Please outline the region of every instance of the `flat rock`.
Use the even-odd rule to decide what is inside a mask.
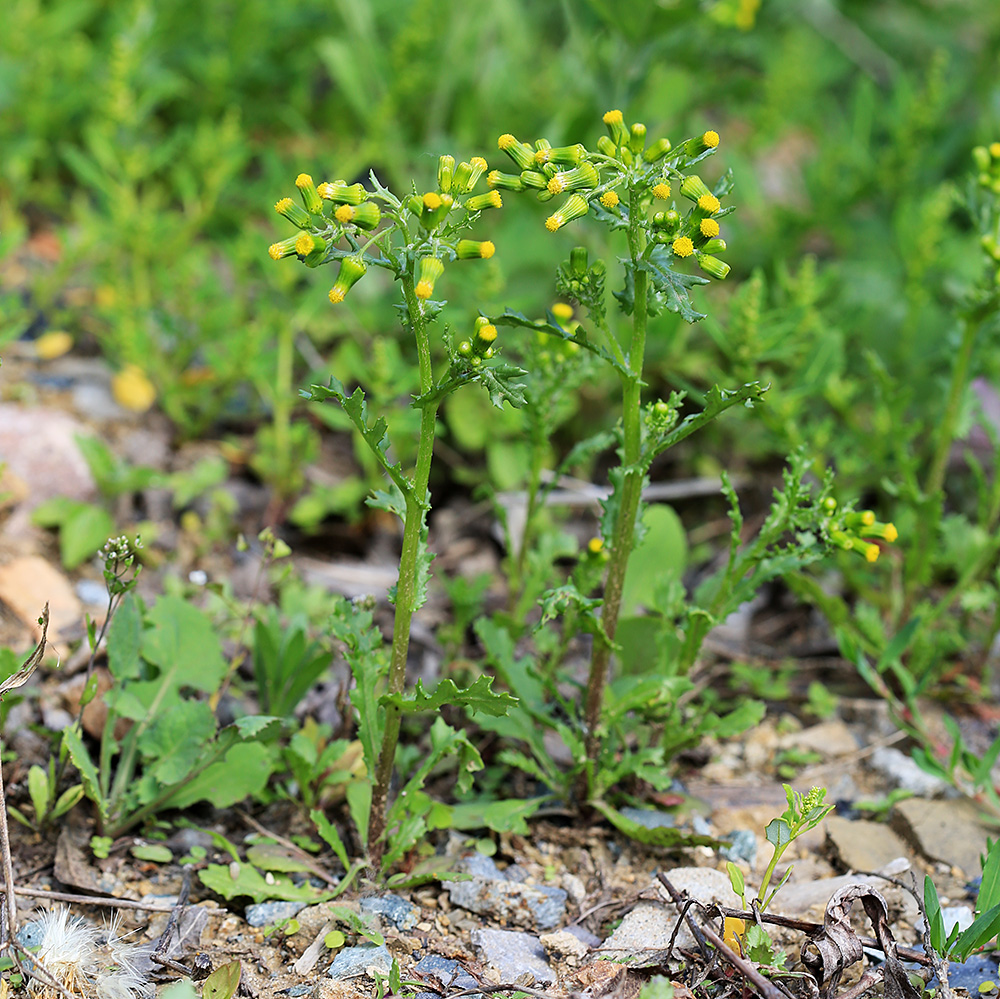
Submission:
[[[825,821],[827,845],[845,867],[853,871],[869,872],[878,870],[898,857],[910,857],[912,850],[893,829],[882,823],[862,820],[854,821],[831,815]]]
[[[391,969],[392,959],[385,945],[364,945],[345,948],[339,951],[327,971],[327,977],[341,980],[368,974],[370,968],[387,975]]]
[[[779,742],[780,748],[795,748],[819,753],[824,759],[832,759],[854,753],[859,749],[858,741],[848,726],[838,719],[833,719],[781,737]]]
[[[449,887],[450,901],[455,905],[481,915],[485,915],[506,923],[531,929],[553,929],[560,923],[566,912],[567,892],[563,889],[546,886],[536,886],[481,877],[474,877],[468,881],[452,883]]]
[[[471,939],[473,945],[479,953],[482,961],[498,973],[502,983],[513,983],[527,973],[532,975],[535,985],[555,984],[556,976],[546,960],[544,948],[538,938],[526,932],[489,929],[472,930]]]
[[[410,902],[396,895],[387,894],[383,896],[370,897],[362,899],[360,903],[361,912],[375,914],[388,924],[402,931],[413,929],[419,920],[419,910]]]
[[[945,780],[923,771],[910,756],[893,747],[881,746],[874,751],[867,761],[869,767],[889,780],[895,787],[910,791],[915,795],[928,798],[940,796],[950,790],[950,786]]]
[[[455,990],[465,990],[476,987],[478,983],[456,960],[450,959],[434,954],[429,954],[419,960],[414,967],[414,972],[435,977],[442,985]]]
[[[69,580],[41,556],[29,555],[16,558],[0,566],[0,600],[25,624],[31,629],[36,641],[41,636],[37,620],[47,602],[50,609],[49,638],[52,642],[58,644],[67,631],[80,627],[83,617],[81,605]]]
[[[919,915],[917,904],[910,893],[890,885],[878,878],[853,874],[829,878],[803,881],[799,883],[788,883],[779,890],[769,908],[777,914],[795,918],[807,917],[820,920],[827,904],[835,892],[848,885],[872,885],[884,896],[892,911],[900,913],[903,918],[912,923]]]
[[[670,941],[680,916],[657,879],[650,884],[650,890],[658,891],[663,901],[642,900],[624,918],[602,947],[598,957],[625,963],[633,967],[649,967],[663,963],[670,958]],[[713,868],[675,868],[667,873],[667,878],[678,891],[705,904],[738,904],[727,875]],[[697,946],[687,923],[682,923],[675,942],[675,947],[684,949]]]
[[[893,827],[921,853],[930,860],[941,861],[960,868],[967,877],[974,877],[980,870],[980,855],[986,854],[988,830],[979,822],[979,813],[974,803],[966,799],[935,801],[918,798],[911,798],[898,802],[893,808],[890,819]]]

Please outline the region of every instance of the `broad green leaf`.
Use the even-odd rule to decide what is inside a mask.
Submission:
[[[930,877],[925,875],[924,884],[924,909],[927,919],[931,946],[937,953],[942,954],[946,939],[943,918],[938,895],[936,889]]]
[[[242,863],[235,865],[211,864],[197,874],[205,886],[228,900],[240,897],[248,897],[258,903],[270,900],[314,902],[319,902],[331,897],[331,893],[319,891],[310,884],[296,885],[284,875],[272,875],[270,883],[261,872],[248,863]],[[232,871],[237,868],[237,877],[232,877]]]
[[[651,610],[656,608],[656,593],[667,575],[681,578],[686,568],[688,550],[685,530],[675,511],[667,503],[647,506],[644,517],[645,537],[629,556],[622,597],[622,615],[632,615],[641,607]]]
[[[486,827],[495,832],[509,832],[519,835],[528,835],[530,830],[526,822],[550,797],[540,797],[531,799],[515,799],[492,801],[484,800],[461,803],[451,806],[451,827],[457,830],[470,831]]]
[[[179,783],[187,777],[214,737],[216,730],[216,720],[207,702],[183,701],[156,715],[139,740],[139,750],[146,761],[146,775],[151,776],[165,788]]]
[[[775,848],[780,848],[788,844],[792,839],[791,829],[788,822],[782,818],[773,818],[764,831],[767,839]]]
[[[159,863],[171,863],[173,860],[173,854],[169,847],[163,844],[144,844],[133,846],[130,851],[135,859]]]
[[[277,871],[286,873],[307,872],[312,868],[303,859],[277,843],[255,843],[247,848],[247,859],[256,866],[265,871]]]
[[[383,707],[394,703],[404,715],[438,710],[445,705],[463,705],[473,713],[479,712],[496,717],[503,716],[519,701],[507,692],[493,692],[492,687],[493,678],[484,675],[477,678],[471,686],[460,690],[450,678],[440,681],[432,691],[427,691],[419,679],[411,695],[398,694],[384,694],[378,700]]]
[[[661,827],[650,829],[628,818],[603,801],[597,800],[588,803],[599,812],[617,829],[636,841],[649,845],[663,847],[687,847],[699,845],[717,847],[721,845],[719,841],[711,837],[685,832],[675,827]]]
[[[101,794],[99,778],[96,768],[74,724],[63,730],[62,739],[72,762],[79,772],[84,790],[88,798],[97,805],[98,809],[102,816],[107,816],[107,805]]]
[[[136,596],[132,593],[128,593],[122,599],[116,610],[108,632],[107,643],[108,668],[113,677],[119,681],[135,679],[140,675],[140,652],[142,632],[142,613]]]
[[[229,807],[250,796],[258,795],[262,792],[273,769],[272,753],[267,747],[259,743],[238,743],[230,748],[222,759],[212,764],[169,798],[163,807],[185,808],[197,801],[209,801],[217,808]]]
[[[213,971],[205,980],[202,987],[202,999],[232,999],[240,984],[242,966],[240,960],[234,960],[221,966]]]

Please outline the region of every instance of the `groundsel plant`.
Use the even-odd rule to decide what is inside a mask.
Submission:
[[[490,213],[503,207],[503,197],[496,188],[475,193],[488,167],[481,156],[458,162],[450,154],[439,157],[436,184],[429,190],[397,198],[370,173],[371,188],[337,179],[317,184],[305,172],[295,179],[302,205],[286,196],[274,206],[299,232],[269,246],[269,255],[276,260],[294,256],[308,267],[335,264],[338,274],[329,292],[330,303],[338,307],[372,267],[388,270],[400,287],[402,322],[417,347],[419,392],[412,404],[421,412],[416,462],[409,473],[390,458],[390,441],[385,418],[370,418],[362,388],[349,395],[340,381],[332,377],[328,386],[314,386],[307,397],[314,401],[334,400],[341,405],[388,477],[389,489],[375,493],[368,503],[396,514],[404,523],[398,582],[392,595],[395,611],[391,653],[383,691],[373,691],[370,676],[359,677],[355,696],[372,787],[368,820],[357,823],[373,866],[379,867],[385,847],[388,793],[402,716],[407,711],[433,710],[442,703],[464,703],[495,714],[503,714],[514,699],[492,693],[487,678],[460,692],[449,680],[437,699],[419,687],[413,700],[403,698],[412,614],[424,603],[431,556],[426,549],[429,484],[438,409],[447,394],[473,381],[484,385],[496,407],[523,405],[522,370],[498,362],[496,327],[480,316],[466,322],[467,334],[445,341],[446,360],[442,372],[435,374],[430,328],[447,304],[435,296],[448,267],[491,258],[496,250],[492,241],[471,237],[484,234]],[[441,751],[461,755],[460,785],[482,764],[475,749],[462,737],[460,747],[448,739],[440,740]]]

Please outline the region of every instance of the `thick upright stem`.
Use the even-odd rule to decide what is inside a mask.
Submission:
[[[421,538],[427,506],[427,494],[433,451],[435,425],[438,402],[431,402],[422,407],[416,466],[411,481],[412,489],[406,494],[406,515],[396,594],[392,648],[387,691],[392,694],[404,691],[411,622],[417,600],[417,574]],[[387,802],[402,714],[397,706],[391,704],[386,708],[382,742],[374,776],[368,835],[370,864],[377,871],[384,851],[383,836],[385,832]],[[419,299],[415,295],[412,280],[407,276],[402,282],[410,324],[417,346],[421,397],[429,393],[433,385],[433,373],[429,338]]]
[[[641,379],[644,357],[647,322],[648,273],[637,266],[634,272],[634,303],[632,336],[628,359],[628,374],[623,376],[623,467],[625,472],[619,509],[612,540],[602,613],[602,624],[608,641],[595,638],[587,687],[585,710],[586,737],[585,742],[588,764],[586,793],[589,797],[593,784],[593,772],[600,749],[600,721],[611,651],[620,611],[625,575],[632,545],[644,471],[640,468],[641,448]],[[632,262],[637,265],[645,247],[645,235],[638,224],[638,213],[630,212],[628,240]]]

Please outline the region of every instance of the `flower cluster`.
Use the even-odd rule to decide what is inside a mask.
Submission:
[[[870,563],[877,561],[882,549],[880,542],[890,544],[896,541],[898,537],[897,528],[891,523],[878,522],[875,514],[872,510],[838,512],[837,503],[832,497],[828,497],[824,502],[828,515],[824,527],[831,542],[842,550],[855,552],[861,555]]]
[[[629,215],[641,212],[642,224],[652,242],[667,246],[677,258],[693,257],[704,272],[717,279],[725,278],[731,268],[716,255],[726,249],[718,219],[724,214],[719,197],[696,175],[686,176],[681,170],[713,153],[720,143],[719,134],[711,129],[674,147],[665,136],[647,144],[646,127],[643,123],[626,124],[620,110],[609,111],[602,117],[608,133],[599,139],[593,152],[580,143],[555,148],[545,139],[537,139],[533,146],[508,133],[499,136],[498,147],[513,162],[514,172],[491,171],[486,178],[491,188],[515,191],[534,191],[538,200],[545,202],[561,194],[568,195],[544,222],[550,233],[587,214],[596,204],[604,213],[622,217],[624,197]],[[684,215],[670,199],[676,183],[680,195],[694,203]],[[656,210],[655,201],[670,202],[664,210]],[[649,213],[651,199],[654,211]]]
[[[500,193],[495,190],[473,195],[472,191],[489,166],[480,156],[457,164],[451,155],[438,158],[437,189],[414,195],[401,202],[382,188],[370,193],[362,184],[336,180],[315,185],[310,174],[301,173],[295,181],[303,205],[286,196],[276,203],[274,209],[300,231],[271,245],[268,253],[276,261],[293,255],[309,267],[339,260],[339,273],[328,295],[332,304],[339,304],[366,273],[370,264],[391,266],[386,256],[371,257],[366,251],[395,228],[415,227],[415,232],[407,232],[405,242],[418,250],[406,258],[412,263],[411,276],[417,298],[429,299],[444,268],[444,260],[490,259],[496,250],[492,241],[457,237],[482,211],[503,206]],[[376,203],[377,199],[388,205],[385,211]],[[388,215],[395,226],[383,225]]]

